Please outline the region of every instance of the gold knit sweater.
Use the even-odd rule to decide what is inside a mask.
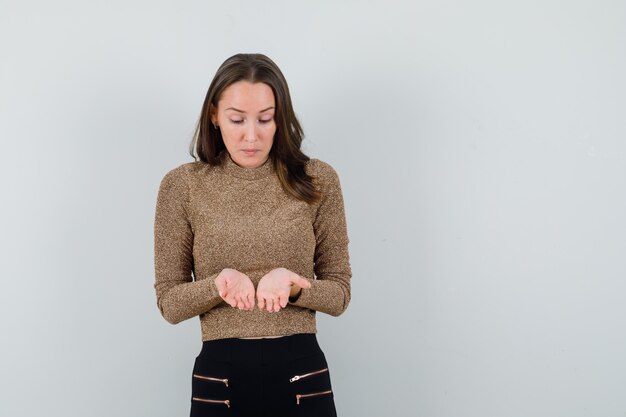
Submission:
[[[202,341],[236,337],[280,336],[301,333],[316,333],[316,311],[336,316],[344,312],[350,301],[351,269],[348,250],[348,239],[342,192],[337,172],[327,163],[312,157],[306,164],[306,172],[315,177],[314,183],[323,194],[321,201],[310,205],[285,193],[279,181],[270,158],[259,168],[245,168],[238,165],[227,155],[222,165],[212,166],[201,161],[185,163],[167,172],[160,184],[156,205],[154,232],[155,287],[158,308],[165,319],[173,325],[198,315],[201,319]],[[226,304],[219,295],[214,280],[224,268],[233,268],[249,276],[255,287],[265,274],[277,267],[285,267],[310,281],[311,288],[301,290],[300,296],[278,312],[260,311],[257,305],[252,311],[243,311]]]

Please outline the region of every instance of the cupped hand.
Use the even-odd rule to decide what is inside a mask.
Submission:
[[[219,292],[220,297],[228,304],[241,310],[251,311],[254,307],[255,303],[255,292],[254,285],[248,276],[237,270],[230,268],[224,268],[215,279],[215,283]]]
[[[267,309],[268,312],[277,312],[282,308],[286,307],[290,295],[295,294],[302,288],[310,288],[310,282],[297,274],[283,267],[274,269],[262,277],[257,286],[256,295],[258,305],[260,310]]]

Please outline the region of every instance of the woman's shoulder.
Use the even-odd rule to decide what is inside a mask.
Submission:
[[[336,175],[336,171],[333,166],[329,163],[323,160],[316,158],[310,158],[305,165],[305,169],[307,173],[313,175],[317,175],[326,177],[329,175]]]
[[[182,163],[167,170],[163,176],[161,182],[161,187],[167,186],[176,187],[188,186],[190,179],[197,177],[199,173],[211,168],[211,166],[201,161],[194,161]]]
[[[310,175],[317,178],[317,181],[321,181],[323,184],[334,183],[338,182],[339,178],[336,169],[329,163],[323,160],[316,158],[310,158],[306,164],[305,171]]]
[[[168,177],[174,179],[178,179],[190,177],[214,168],[214,167],[207,163],[200,161],[192,161],[188,162],[182,163],[170,169],[165,173],[164,177]]]

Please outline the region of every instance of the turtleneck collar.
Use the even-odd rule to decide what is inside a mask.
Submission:
[[[269,175],[273,172],[273,163],[271,157],[268,156],[267,160],[260,166],[255,168],[248,168],[242,167],[233,161],[228,151],[223,149],[222,161],[221,166],[224,173],[240,178],[248,180],[254,180],[263,178]]]

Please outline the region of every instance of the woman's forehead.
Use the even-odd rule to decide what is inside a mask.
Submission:
[[[275,106],[275,101],[273,92],[270,86],[262,82],[253,83],[246,81],[239,81],[228,86],[221,95],[217,105],[225,110],[231,109],[242,112],[260,112]]]

